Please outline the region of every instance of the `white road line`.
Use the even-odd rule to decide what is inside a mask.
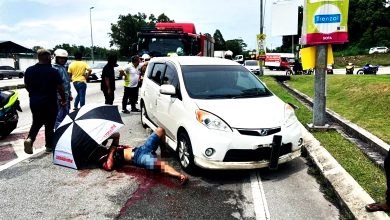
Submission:
[[[254,207],[256,218],[256,220],[270,220],[270,215],[263,187],[261,180],[261,178],[258,172],[259,171],[253,171],[250,178],[251,180],[251,184],[253,200]]]
[[[34,149],[34,153],[30,155],[31,154],[18,155],[18,158],[11,161],[5,164],[0,166],[0,172],[18,163],[22,161],[38,154],[45,150],[45,147],[37,149]]]

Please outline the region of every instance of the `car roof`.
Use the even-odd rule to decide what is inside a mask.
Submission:
[[[178,56],[176,57],[156,57],[151,60],[153,62],[159,62],[170,61],[176,63],[180,65],[231,65],[235,65],[239,66],[242,65],[234,61],[226,59],[214,57],[210,57],[190,56]]]

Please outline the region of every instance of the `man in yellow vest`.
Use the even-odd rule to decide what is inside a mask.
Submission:
[[[88,64],[86,62],[82,61],[81,62],[82,56],[82,54],[78,52],[79,53],[75,53],[75,61],[74,61],[69,65],[68,72],[73,83],[74,87],[77,92],[77,95],[75,99],[74,106],[74,110],[76,110],[79,108],[78,106],[80,102],[80,107],[84,106],[85,104],[85,100],[87,85],[87,80],[92,71]]]

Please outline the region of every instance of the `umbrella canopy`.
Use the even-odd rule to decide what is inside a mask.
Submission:
[[[53,162],[56,164],[78,169],[87,161],[89,157],[100,144],[123,126],[123,122],[119,113],[117,106],[96,104],[83,105],[84,106],[78,110],[71,113],[66,116],[55,132],[54,137],[54,143],[55,149]]]

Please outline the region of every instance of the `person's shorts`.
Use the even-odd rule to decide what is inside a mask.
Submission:
[[[136,149],[132,160],[134,164],[138,166],[143,167],[150,170],[155,169],[155,164],[157,160],[157,158],[155,152],[160,144],[161,141],[158,135],[154,132],[148,137],[148,138],[144,144]]]

